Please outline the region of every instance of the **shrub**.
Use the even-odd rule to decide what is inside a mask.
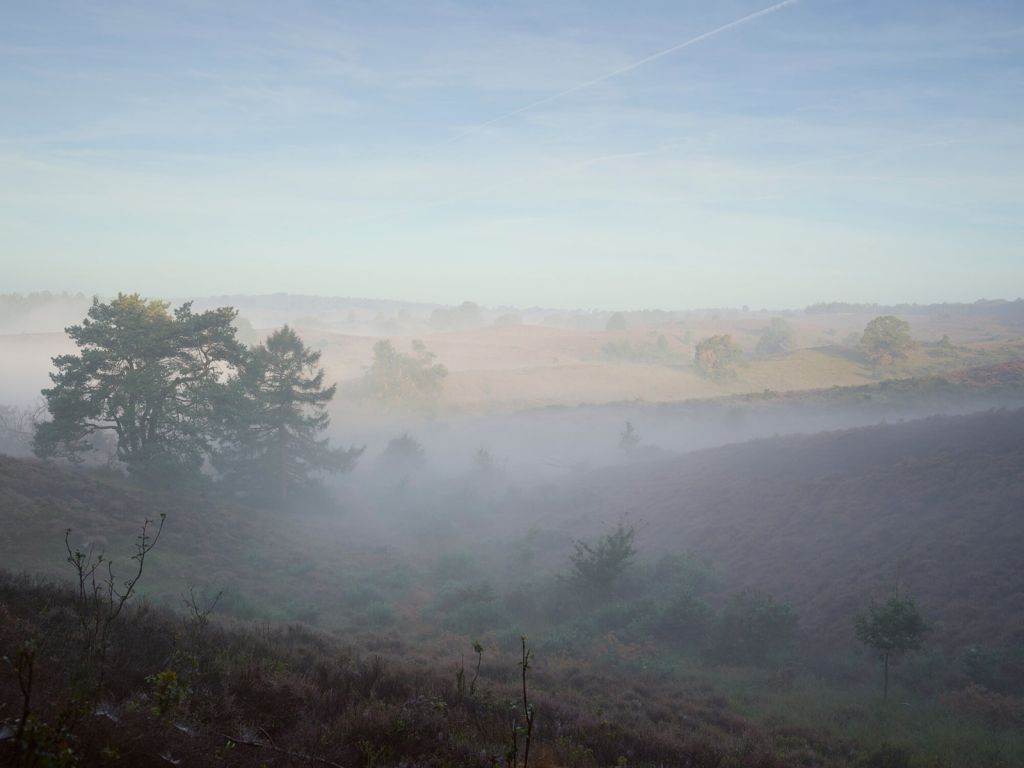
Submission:
[[[570,556],[573,578],[587,588],[600,593],[607,593],[630,564],[636,553],[633,543],[635,536],[635,527],[619,523],[614,531],[601,537],[594,544],[581,540],[574,541],[575,551]]]
[[[748,589],[734,596],[722,610],[716,627],[714,655],[720,660],[737,663],[762,663],[785,650],[794,637],[797,625],[797,617],[789,606],[776,602],[772,596],[755,589]]]
[[[735,343],[730,334],[712,336],[699,342],[695,348],[694,361],[699,372],[706,377],[719,381],[724,381],[735,377],[735,366],[740,357],[740,349]]]
[[[860,347],[872,364],[880,366],[892,365],[898,360],[905,359],[914,344],[910,334],[910,324],[894,316],[890,315],[874,318],[866,327],[860,341]]]
[[[708,604],[688,591],[681,591],[663,607],[658,617],[657,626],[658,634],[667,639],[674,645],[690,649],[698,648],[703,645],[713,624],[714,612]]]

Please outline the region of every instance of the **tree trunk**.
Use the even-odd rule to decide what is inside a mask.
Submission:
[[[281,427],[278,432],[279,452],[279,491],[281,504],[284,505],[287,499],[288,485],[288,467],[287,444],[287,431],[285,427]]]
[[[883,655],[883,701],[887,700],[889,669],[889,654],[887,653]]]

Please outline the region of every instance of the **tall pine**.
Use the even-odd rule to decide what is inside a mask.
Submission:
[[[229,385],[221,410],[221,445],[215,463],[228,483],[244,494],[285,503],[295,492],[310,487],[322,473],[347,471],[352,468],[363,449],[334,450],[323,435],[331,423],[326,407],[336,393],[336,386],[324,387],[324,371],[319,367],[320,353],[309,349],[289,326],[285,326],[270,335],[264,343],[252,349],[245,364]]]

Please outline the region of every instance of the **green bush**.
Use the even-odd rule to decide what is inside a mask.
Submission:
[[[656,628],[659,635],[670,642],[675,646],[689,650],[699,649],[703,646],[714,623],[714,612],[710,606],[691,592],[683,590],[679,592],[663,607],[658,616]]]
[[[748,589],[734,596],[722,610],[715,628],[713,655],[719,661],[742,664],[759,664],[779,655],[787,648],[793,639],[797,628],[797,617],[788,605],[778,603],[771,595],[754,589]]]

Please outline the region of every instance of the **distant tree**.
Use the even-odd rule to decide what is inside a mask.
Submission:
[[[484,475],[490,475],[498,471],[493,454],[485,447],[480,447],[474,455],[473,460],[474,469],[477,474]]]
[[[878,317],[869,322],[861,338],[860,345],[863,352],[874,365],[885,366],[892,365],[898,360],[905,359],[914,345],[910,332],[911,328],[910,324],[892,315]]]
[[[727,379],[735,375],[735,366],[740,358],[740,349],[729,334],[711,336],[701,341],[696,345],[694,358],[697,368],[703,375],[719,381]]]
[[[658,632],[678,645],[685,647],[699,646],[706,638],[713,625],[714,611],[706,602],[689,590],[677,590],[661,610],[656,626]]]
[[[887,698],[890,662],[894,661],[904,654],[916,650],[921,646],[928,627],[912,598],[895,594],[884,602],[871,604],[867,609],[856,616],[854,622],[857,637],[866,646],[878,654],[883,666],[883,698]]]
[[[622,312],[616,312],[610,316],[606,324],[606,330],[611,332],[620,331],[625,331],[628,327],[628,323]]]
[[[425,452],[421,443],[407,433],[390,439],[377,461],[377,468],[403,482],[407,480],[412,473],[423,465],[425,461]]]
[[[252,323],[246,318],[240,315],[235,317],[234,325],[236,332],[236,337],[239,342],[247,346],[254,346],[259,342],[259,337]]]
[[[41,405],[35,408],[0,405],[0,453],[17,454],[31,453],[36,429],[39,422],[45,410],[45,406]]]
[[[454,330],[477,327],[483,323],[483,315],[481,307],[477,303],[467,300],[457,307],[438,307],[432,312],[428,322],[431,326],[443,330]]]
[[[796,615],[789,606],[778,602],[771,595],[756,589],[748,589],[735,595],[724,607],[719,618],[714,654],[723,660],[741,663],[759,663],[783,650],[791,641],[795,633],[798,621]]]
[[[523,319],[521,315],[513,313],[510,313],[501,315],[495,319],[494,324],[497,327],[509,327],[518,326],[523,324]]]
[[[54,357],[53,387],[42,390],[52,420],[38,424],[33,448],[40,457],[64,456],[74,460],[93,447],[91,436],[107,432],[116,434],[117,456],[133,472],[167,480],[198,472],[209,450],[212,436],[211,412],[222,374],[240,362],[245,350],[235,337],[235,309],[226,307],[195,314],[187,302],[171,313],[167,302],[145,299],[136,294],[121,294],[108,304],[95,299],[83,323],[66,328],[80,353]]]
[[[625,451],[631,451],[639,445],[640,438],[635,428],[630,421],[626,421],[625,426],[619,437],[619,448]]]
[[[445,366],[436,362],[436,356],[428,350],[422,341],[417,340],[412,342],[412,354],[404,354],[397,351],[390,340],[380,340],[373,347],[374,360],[364,376],[369,392],[374,398],[390,404],[430,402],[440,397],[447,372]]]
[[[600,537],[593,543],[581,540],[574,541],[574,551],[570,556],[573,578],[582,585],[598,593],[607,593],[631,563],[636,553],[634,545],[635,527],[631,525],[627,526],[620,522],[614,531]]]
[[[795,335],[789,324],[782,318],[772,318],[768,327],[761,332],[756,348],[756,353],[760,356],[770,356],[791,351],[794,347]]]
[[[264,343],[254,348],[229,384],[221,401],[221,439],[219,451],[215,455],[215,465],[224,475],[228,483],[260,497],[284,504],[295,489],[309,486],[322,473],[347,471],[354,466],[363,448],[334,449],[323,435],[331,423],[326,407],[336,393],[336,386],[324,387],[324,371],[318,367],[321,354],[306,347],[294,330],[286,325],[271,334]]]

